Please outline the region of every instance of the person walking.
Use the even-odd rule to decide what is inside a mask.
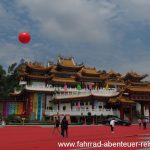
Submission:
[[[110,122],[111,132],[114,133],[114,128],[116,120],[114,119],[113,118]]]
[[[144,119],[143,117],[142,123],[143,121],[143,129],[146,129],[147,122],[145,117]]]
[[[65,115],[61,123],[61,133],[62,137],[64,137],[66,133],[66,137],[68,137],[68,122],[66,118],[66,117]]]
[[[60,135],[59,127],[60,123],[58,118],[56,116],[54,119],[54,128],[52,132],[52,136],[55,132],[55,129]]]
[[[139,128],[141,128],[142,122],[143,121],[139,118],[138,120]]]

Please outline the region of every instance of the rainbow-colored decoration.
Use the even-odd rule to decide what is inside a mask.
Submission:
[[[33,100],[33,111],[35,114],[35,119],[40,120],[42,120],[42,106],[43,94],[38,93],[34,93]]]
[[[3,106],[0,106],[2,109],[3,107],[3,115],[6,116],[14,114],[15,115],[21,115],[23,112],[23,102],[7,102],[3,104],[0,104]]]
[[[33,97],[33,111],[35,114],[35,119],[37,119],[37,96],[39,96],[35,93]]]

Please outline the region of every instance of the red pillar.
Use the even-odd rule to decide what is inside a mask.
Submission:
[[[149,121],[150,119],[150,103],[147,105],[149,105],[148,109],[149,107]]]

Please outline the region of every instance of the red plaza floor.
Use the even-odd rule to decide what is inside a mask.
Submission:
[[[108,147],[101,146],[103,147],[88,147],[85,145],[81,145],[84,143],[93,142],[97,143],[99,142],[104,143],[109,141],[110,142],[128,142],[126,143],[133,142],[145,142],[149,140],[150,138],[150,127],[148,127],[145,131],[143,128],[139,129],[138,125],[135,125],[127,127],[121,126],[116,126],[115,129],[115,133],[111,133],[110,131],[110,127],[108,126],[70,126],[69,129],[69,137],[67,138],[62,138],[56,131],[53,136],[52,133],[53,127],[28,126],[10,126],[0,127],[0,150],[97,150],[114,149],[118,150],[127,149],[131,150],[142,149],[146,149],[146,147],[138,145],[137,147],[110,147],[106,145],[104,145]],[[75,143],[75,146],[61,147],[57,146],[59,142],[68,143]],[[77,145],[77,142],[80,143],[80,145]]]

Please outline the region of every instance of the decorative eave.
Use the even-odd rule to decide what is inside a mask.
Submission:
[[[121,74],[114,71],[115,70],[111,70],[106,74],[109,76],[121,77],[122,75]]]
[[[42,75],[44,76],[40,75],[31,75],[27,74],[25,77],[28,79],[42,79],[46,80],[51,78],[51,76],[45,75],[47,76]]]
[[[123,103],[130,104],[135,104],[135,102],[134,101],[129,99],[129,98],[126,97],[121,94],[121,95],[115,98],[110,98],[109,102],[112,103],[117,103],[117,102],[122,103],[125,104]]]
[[[83,77],[84,76],[96,77],[100,77],[100,73],[98,72],[97,72],[96,68],[84,67],[80,70],[80,71]]]
[[[128,87],[126,90],[126,91],[135,92],[150,92],[150,87]]]
[[[55,70],[57,69],[52,69],[51,71],[51,75],[52,74],[58,75],[56,74],[62,75],[60,74],[65,75],[65,74],[68,75],[76,75],[76,72],[63,71]]]
[[[113,81],[106,81],[106,84],[111,85],[112,85],[125,86],[125,84],[122,80],[122,82],[115,81],[117,82]]]
[[[76,79],[72,78],[62,78],[54,76],[51,80],[51,81],[64,84],[65,83],[72,83],[77,84],[78,82],[74,80]]]
[[[140,75],[132,71],[130,72],[128,72],[123,78],[124,80],[131,79],[135,79],[140,81],[141,80],[148,76],[148,74]]]
[[[104,80],[99,77],[94,77],[84,76],[80,73],[77,73],[76,76],[80,81],[85,80],[93,82],[98,82],[96,81],[102,82],[100,81]]]
[[[12,93],[13,92],[9,93],[9,96],[15,97],[16,96],[20,96],[22,93],[22,91],[16,91],[16,90]]]
[[[79,65],[76,64],[73,58],[74,57],[68,58],[59,57],[58,60],[57,64],[59,68],[66,69],[76,70],[80,70],[83,66],[83,64]]]
[[[128,82],[129,85],[134,86],[135,86],[148,87],[149,85],[149,83],[147,82]]]
[[[27,64],[26,67],[27,71],[28,69],[31,70],[35,70],[45,72],[51,70],[53,66],[46,67],[41,65],[29,64]]]
[[[80,66],[66,66],[61,64],[57,64],[59,68],[67,70],[65,69],[70,70],[72,70],[79,71],[83,66],[84,65]]]

